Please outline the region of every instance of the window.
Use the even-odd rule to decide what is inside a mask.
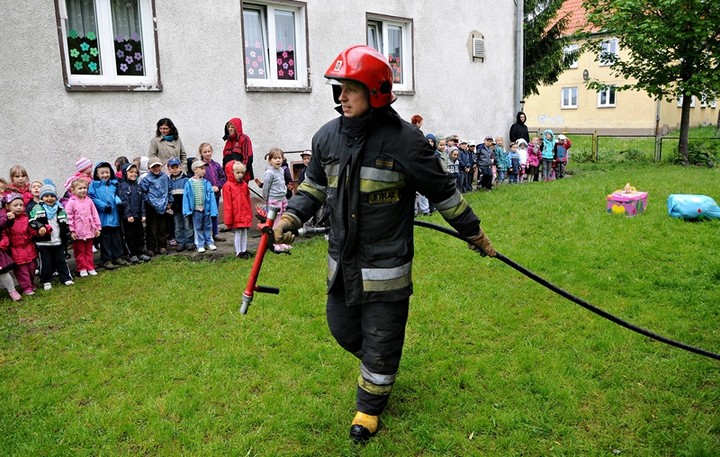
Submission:
[[[565,58],[572,53],[577,53],[579,50],[579,45],[575,44],[572,45],[564,46],[563,51]],[[576,57],[571,64],[569,64],[568,68],[575,69],[573,68],[578,68],[578,60],[576,55]]]
[[[413,78],[412,20],[372,15],[368,14],[367,19],[367,44],[376,49],[387,57],[393,72],[393,91],[397,93],[412,93],[414,89]]]
[[[610,86],[605,89],[598,92],[598,108],[607,107],[615,107],[616,103],[616,91],[615,86]]]
[[[304,3],[293,2],[271,3],[248,3],[242,3],[243,21],[244,55],[246,89],[251,90],[292,90],[309,91],[308,68],[307,60],[306,7]]]
[[[598,57],[601,66],[610,66],[616,58],[619,57],[619,52],[618,39],[614,38],[612,39],[606,40],[601,43],[601,49],[600,53]]]
[[[68,90],[136,90],[141,87],[146,90],[161,90],[157,60],[156,37],[153,23],[154,9],[154,0],[57,0],[56,9],[58,17],[58,27],[65,85]]]
[[[677,107],[681,108],[683,104],[684,97],[681,94],[678,99]],[[696,99],[695,96],[691,96],[690,108],[695,108],[695,103]]]
[[[561,108],[565,109],[566,108],[577,108],[578,106],[577,100],[578,92],[577,87],[568,87],[566,88],[562,88],[561,101]]]

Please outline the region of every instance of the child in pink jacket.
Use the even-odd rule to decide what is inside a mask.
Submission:
[[[65,206],[71,237],[73,241],[73,251],[75,256],[78,273],[81,278],[90,275],[96,275],[92,250],[94,237],[100,236],[101,222],[94,203],[87,195],[88,191],[88,182],[82,178],[77,178],[69,184],[72,195]]]

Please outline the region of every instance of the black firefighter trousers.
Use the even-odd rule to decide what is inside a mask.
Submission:
[[[386,407],[397,374],[402,353],[409,307],[409,298],[396,302],[375,302],[352,306],[347,305],[342,280],[337,279],[329,291],[326,309],[327,320],[331,333],[340,346],[357,357],[361,362],[357,390],[357,410],[370,415],[380,415]]]

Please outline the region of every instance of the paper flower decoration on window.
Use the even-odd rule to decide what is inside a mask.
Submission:
[[[124,57],[124,52],[122,50],[118,50],[116,53],[117,58],[121,59],[122,58]]]
[[[98,68],[98,67],[97,63],[93,62],[91,62],[88,64],[88,68],[93,72],[97,72]]]
[[[68,36],[71,38],[77,38],[78,36],[77,31],[73,29],[72,29],[68,32]]]
[[[284,75],[284,71],[282,70],[278,70],[278,75],[279,77],[283,77]]]
[[[126,72],[128,68],[128,67],[124,62],[122,65],[121,63],[119,67],[122,72]]]
[[[88,43],[82,42],[80,45],[81,50],[87,52],[89,50],[90,46]]]
[[[135,52],[134,55],[134,59],[139,61],[140,60],[142,59],[142,54],[139,52]]]
[[[129,56],[128,55],[125,59],[125,60],[127,63],[128,64],[132,64],[134,60],[133,61],[133,57]]]
[[[143,65],[139,63],[135,65],[135,71],[138,72],[142,72],[143,70]]]
[[[87,54],[82,54],[81,57],[82,61],[87,62],[89,62],[90,58],[91,57]]]
[[[131,50],[133,49],[132,44],[128,43],[127,43],[124,47],[127,52],[133,51]]]
[[[90,54],[95,57],[99,54],[99,52],[97,48],[94,47],[89,50]]]
[[[96,35],[95,33],[91,31],[92,32],[87,33],[86,38],[89,40],[94,40],[96,39]]]
[[[70,52],[71,57],[76,58],[80,55],[79,51],[76,49],[71,49]]]
[[[80,61],[76,61],[74,65],[75,69],[79,71],[80,69],[81,71],[83,67],[83,63]]]

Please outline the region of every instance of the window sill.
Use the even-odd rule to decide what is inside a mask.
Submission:
[[[578,108],[578,106],[567,106],[565,107],[561,106],[560,110],[577,110]]]
[[[297,93],[312,93],[312,87],[283,87],[261,86],[250,86],[246,85],[246,92],[274,92]]]
[[[604,106],[597,106],[597,109],[607,109],[616,108],[616,105],[608,105]]]
[[[65,90],[69,92],[161,92],[163,89],[162,84],[148,85],[88,85],[76,84],[72,85],[65,83]]]

